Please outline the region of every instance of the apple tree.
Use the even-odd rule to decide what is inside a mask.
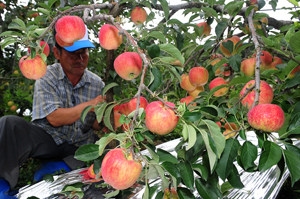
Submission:
[[[96,143],[83,146],[76,152],[75,158],[85,161],[94,160],[94,171],[103,170],[103,179],[117,190],[112,194],[124,194],[123,190],[133,185],[118,180],[128,173],[138,177],[137,182],[145,185],[144,198],[151,198],[153,193],[157,191],[156,198],[161,198],[175,190],[180,198],[195,198],[192,193],[194,187],[202,198],[221,198],[230,188],[244,188],[234,161],[245,171],[250,172],[258,171],[263,172],[276,165],[283,174],[285,164],[290,172],[292,185],[300,179],[300,149],[293,144],[299,133],[299,113],[300,109],[299,96],[300,45],[299,24],[290,20],[278,20],[268,16],[263,10],[266,4],[270,4],[273,10],[277,9],[278,0],[220,1],[213,0],[197,1],[188,0],[171,6],[166,0],[141,0],[104,1],[95,4],[84,2],[69,3],[62,0],[60,5],[54,0],[37,3],[36,11],[42,18],[27,22],[18,17],[12,20],[7,31],[2,33],[2,50],[18,43],[24,46],[30,46],[32,58],[39,52],[45,62],[47,58],[43,51],[46,46],[40,46],[40,41],[45,39],[49,43],[53,38],[52,31],[57,21],[65,16],[76,15],[82,18],[94,35],[97,49],[91,50],[89,68],[102,77],[106,84],[102,92],[106,97],[106,102],[93,106],[86,107],[82,114],[81,121],[93,107],[99,123],[102,127],[102,136]],[[175,148],[176,156],[155,147],[154,143],[158,136],[169,136],[171,133],[180,135],[180,142]],[[123,148],[114,162],[120,161],[122,172],[117,179],[108,167],[117,170],[109,155],[113,148]],[[248,132],[254,132],[259,144],[255,145],[247,139]],[[148,184],[150,179],[161,178],[161,188]],[[16,54],[19,59],[28,52],[20,48]],[[146,157],[139,152],[146,147],[152,156]],[[298,18],[298,11],[290,11],[291,19]],[[289,1],[290,6],[300,7],[296,1]],[[125,163],[133,159],[134,164],[126,168]],[[181,11],[180,17],[174,17]],[[221,185],[219,179],[223,181]]]

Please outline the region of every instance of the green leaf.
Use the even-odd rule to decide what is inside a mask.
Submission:
[[[103,104],[99,104],[95,106],[95,110],[96,118],[99,123],[102,121],[105,110],[111,103],[101,103]]]
[[[295,182],[297,182],[300,178],[300,169],[299,164],[300,166],[300,161],[299,157],[295,152],[288,150],[283,150],[285,159],[285,161],[290,172],[291,180],[292,184],[290,185],[293,186]]]
[[[153,92],[157,90],[161,85],[162,84],[162,80],[163,78],[161,73],[160,70],[154,67],[151,70],[151,71],[153,75],[154,79],[150,86],[149,85],[149,89]]]
[[[224,151],[217,165],[216,170],[217,173],[224,182],[232,170],[234,166],[233,162],[234,162],[238,154],[238,151],[240,147],[240,142],[235,139],[230,138],[226,140],[226,143]]]
[[[159,46],[162,51],[164,51],[168,53],[177,59],[183,64],[184,64],[185,60],[181,53],[174,45],[168,43],[166,44],[160,44]]]
[[[247,169],[255,166],[254,162],[256,159],[258,154],[257,147],[250,142],[249,141],[245,141],[241,149],[241,159],[243,166],[243,167],[246,171]]]
[[[215,107],[209,106],[203,106],[205,107],[201,107],[200,110],[201,111],[210,114],[208,115],[216,116],[214,117],[218,116],[218,111]]]
[[[224,30],[227,26],[227,22],[224,22],[222,21],[218,23],[215,29],[215,32],[217,36],[217,38],[220,38],[221,35]]]
[[[205,13],[205,16],[208,17],[212,16],[216,18],[218,18],[218,14],[213,8],[207,7],[202,7],[202,9]]]
[[[253,80],[253,78],[246,76],[242,76],[244,77],[236,77],[230,81],[231,82],[227,85],[230,87],[234,85],[243,84],[245,84],[252,80]]]
[[[43,8],[37,8],[38,11],[48,16],[52,15],[50,14],[52,13],[48,10]]]
[[[92,105],[88,105],[90,106],[85,107],[81,113],[81,114],[80,118],[82,123],[84,123],[85,118],[86,116],[89,112],[94,106]]]
[[[149,197],[149,186],[150,185],[146,184],[144,194],[143,192],[143,196],[142,199],[148,199]]]
[[[239,54],[245,49],[254,45],[253,43],[244,43],[237,49],[236,50],[237,52],[235,53]]]
[[[115,104],[113,105],[111,105],[106,109],[104,117],[104,123],[107,128],[112,131],[115,131],[111,124],[111,121],[110,116],[115,105],[116,107],[116,104]]]
[[[84,161],[88,161],[96,159],[99,157],[99,145],[95,144],[88,144],[86,145],[80,146],[76,151],[74,157],[79,160]]]
[[[162,149],[157,149],[157,154],[159,157],[159,162],[166,161],[170,162],[174,164],[177,164],[178,162],[177,158],[175,157],[170,153],[169,152]]]
[[[198,178],[195,180],[196,188],[198,192],[201,197],[201,198],[206,199],[212,199],[221,198],[222,196],[220,192],[217,188],[213,186],[209,183],[201,179]]]
[[[231,66],[233,70],[237,72],[241,70],[240,69],[242,59],[241,55],[237,54],[234,55],[229,58],[230,67]]]
[[[288,1],[298,7],[299,7],[299,5],[297,1],[295,0],[288,0]]]
[[[274,143],[269,141],[265,141],[263,147],[264,150],[262,151],[259,162],[259,171],[263,172],[275,165],[280,161],[282,153],[281,149],[278,145]]]
[[[188,125],[186,124],[183,125],[182,135],[185,141],[188,139]]]
[[[293,78],[289,80],[288,79],[286,86],[286,88],[289,88],[297,85],[300,84],[300,79],[298,78]]]
[[[111,88],[116,87],[114,86],[118,86],[120,85],[114,82],[113,82],[109,84],[104,87],[101,94],[103,96],[105,96],[107,91]]]
[[[165,176],[165,172],[162,166],[160,165],[153,164],[154,168],[156,169],[159,174],[160,177],[162,181],[162,190],[166,190],[164,189],[168,188],[169,183]]]
[[[178,187],[177,190],[178,195],[180,199],[196,199],[194,195],[193,194],[189,189],[182,187]]]
[[[160,55],[160,47],[158,45],[154,44],[151,45],[146,47],[146,48],[148,51],[148,53],[151,59],[156,58],[154,57],[159,57]]]
[[[112,133],[111,133],[107,136],[105,136],[101,138],[101,139],[97,141],[98,147],[98,152],[100,156],[103,154],[104,150],[108,143],[112,141],[114,138],[115,140],[116,134]]]
[[[48,10],[49,11],[51,11],[51,7],[48,7],[50,6],[44,3],[38,3],[38,5]],[[27,15],[28,15],[28,14],[27,13]]]
[[[171,68],[170,66],[170,71],[174,74],[179,81],[181,81],[181,77],[179,73],[177,72],[176,68],[172,66]]]
[[[153,31],[149,33],[146,38],[149,37],[153,37],[159,39],[161,42],[166,43],[166,39],[164,34],[160,32],[156,31]]]
[[[197,136],[197,135],[196,131],[194,127],[190,125],[188,125],[188,135],[189,133],[188,141],[188,145],[186,149],[187,150],[188,150],[193,147],[196,142]]]
[[[200,164],[192,164],[192,166],[193,170],[199,174],[203,179],[207,181],[209,173],[208,169],[204,166]]]
[[[296,32],[292,35],[294,36],[291,36],[290,41],[289,43],[291,48],[293,49],[295,53],[300,53],[300,32],[298,32],[300,31]]]
[[[233,168],[231,172],[228,176],[228,180],[231,185],[235,188],[236,188],[240,189],[244,187],[243,183],[241,181],[240,176],[236,167],[237,166],[233,166]]]
[[[191,122],[198,121],[201,117],[202,116],[200,111],[196,111],[190,112],[191,111],[187,111],[183,114],[183,118],[186,120]]]
[[[177,166],[174,164],[170,162],[164,162],[161,164],[166,171],[172,176],[173,176],[176,181],[174,184],[177,186],[175,187],[177,187],[181,180],[181,177],[180,172]]]
[[[4,31],[6,32],[2,32],[0,35],[0,37],[5,36],[21,36],[22,34],[18,32],[14,31]]]
[[[227,87],[229,86],[227,85],[220,85],[218,86],[217,86],[211,89],[207,97],[208,100],[212,97],[215,92],[222,88]]]
[[[52,5],[58,0],[49,0],[48,3],[48,5],[51,9]]]
[[[168,21],[169,15],[169,6],[167,1],[165,0],[157,0],[160,2],[163,9],[166,21]]]
[[[145,144],[142,143],[146,148],[150,154],[153,160],[157,163],[159,163],[159,157],[150,147]]]
[[[176,25],[180,26],[184,23],[181,22],[177,19],[170,19],[167,23],[167,25],[178,24]]]
[[[194,185],[194,177],[192,167],[190,163],[188,162],[181,162],[177,164],[178,167],[180,171],[180,173],[184,183],[188,188],[193,189]]]
[[[101,194],[106,198],[112,198],[118,195],[120,191],[121,190],[115,190],[115,191],[107,193],[108,194]]]
[[[208,135],[208,133],[202,129],[199,129],[204,141],[208,154],[209,159],[210,171],[212,172],[214,169],[215,165],[217,161],[217,155],[213,150],[211,147]]]

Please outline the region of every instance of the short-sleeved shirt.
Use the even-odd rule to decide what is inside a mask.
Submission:
[[[104,84],[100,77],[86,69],[81,79],[74,88],[64,72],[60,64],[57,63],[52,65],[47,66],[47,72],[45,76],[35,81],[33,104],[32,119],[32,123],[45,129],[53,138],[57,145],[59,145],[66,142],[73,145],[78,146],[95,142],[95,136],[93,128],[92,130],[92,125],[96,118],[95,113],[90,111],[85,118],[84,124],[79,119],[72,124],[56,127],[51,125],[46,118],[48,115],[59,108],[70,108],[82,103],[89,101],[100,95],[103,88]]]

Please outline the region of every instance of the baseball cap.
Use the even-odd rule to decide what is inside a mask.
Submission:
[[[72,52],[82,48],[95,48],[95,46],[91,43],[93,42],[89,41],[88,36],[88,32],[87,27],[85,24],[86,32],[83,38],[77,41],[75,41],[73,45],[68,47],[62,47],[66,50]]]

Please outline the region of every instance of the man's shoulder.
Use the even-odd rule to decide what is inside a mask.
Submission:
[[[86,72],[87,75],[89,79],[94,79],[92,80],[102,82],[101,76],[100,78],[97,74],[96,74],[92,72],[87,69]]]
[[[48,65],[47,68],[47,72],[45,76],[43,77],[48,78],[46,77],[54,78],[52,77],[59,78],[61,75],[61,67],[60,63],[54,63],[56,64]]]

